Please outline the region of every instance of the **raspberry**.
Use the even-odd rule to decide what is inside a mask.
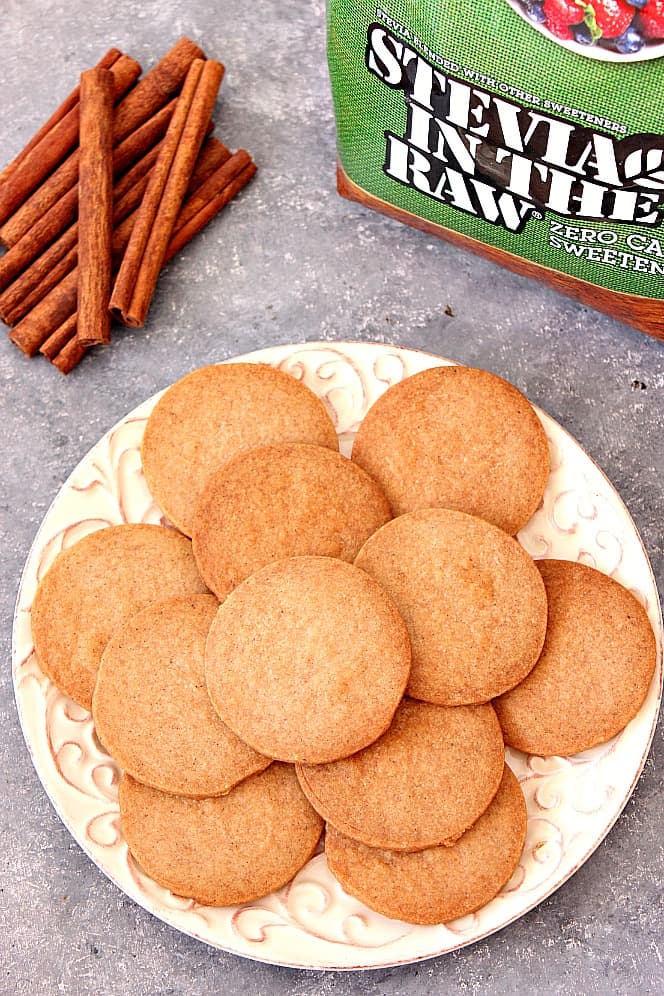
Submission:
[[[573,37],[572,33],[569,27],[563,23],[558,24],[556,21],[547,21],[546,25],[551,34],[562,40],[571,40]]]
[[[639,13],[639,22],[642,33],[645,37],[651,40],[657,40],[664,39],[664,0],[648,0],[644,8]]]
[[[544,0],[543,9],[546,19],[546,26],[554,36],[563,40],[569,40],[573,38],[570,26],[582,22],[584,15],[583,9],[572,0]]]
[[[635,12],[633,7],[624,0],[588,0],[595,12],[596,22],[602,33],[602,37],[606,39],[616,38],[624,33],[631,23]]]

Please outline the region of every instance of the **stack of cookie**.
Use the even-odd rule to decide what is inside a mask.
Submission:
[[[148,874],[176,893],[216,906],[248,902],[286,884],[315,851],[325,822],[327,863],[346,890],[379,912],[415,923],[442,923],[475,910],[495,896],[516,869],[526,836],[526,807],[518,782],[505,763],[504,743],[537,754],[575,753],[613,737],[639,710],[655,667],[655,639],[642,606],[612,579],[577,563],[532,560],[514,538],[541,502],[549,471],[547,440],[533,408],[515,388],[485,371],[449,366],[422,372],[387,390],[359,427],[351,461],[339,454],[336,432],[321,401],[299,381],[267,366],[233,364],[203,368],[182,379],[163,395],[150,417],[143,440],[143,468],[152,494],[173,527],[126,525],[100,530],[61,553],[39,587],[32,609],[34,643],[41,666],[60,689],[93,713],[97,735],[124,772],[120,788],[121,825],[130,850]]]

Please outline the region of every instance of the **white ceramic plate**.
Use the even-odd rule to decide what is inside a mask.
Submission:
[[[285,889],[241,907],[211,908],[172,895],[149,879],[129,856],[119,825],[117,798],[118,770],[96,739],[90,714],[59,693],[39,669],[31,641],[30,608],[36,586],[59,551],[94,530],[122,522],[161,522],[142,475],[139,447],[146,420],[157,399],[156,395],[129,414],[98,442],[68,478],[45,517],[32,546],[21,581],[14,624],[13,673],[16,698],[24,735],[39,777],[63,822],[87,854],[118,887],[151,913],[184,932],[217,947],[269,963],[305,968],[376,968],[428,958],[476,941],[521,916],[562,884],[597,847],[622,810],[643,767],[654,730],[661,693],[662,621],[654,579],[638,533],[618,494],[580,446],[552,418],[540,413],[551,447],[552,471],[542,506],[521,533],[518,539],[534,557],[555,557],[585,562],[611,575],[634,592],[647,609],[658,639],[658,668],[642,710],[624,732],[607,744],[571,758],[539,758],[508,750],[508,759],[525,792],[529,815],[527,841],[519,867],[499,896],[477,913],[443,926],[421,927],[383,918],[346,895],[327,870],[324,854],[318,853]],[[388,386],[419,370],[451,362],[440,357],[380,344],[314,343],[270,348],[240,358],[245,361],[272,364],[302,380],[323,398],[338,429],[342,450],[349,453],[355,431],[366,410]]]

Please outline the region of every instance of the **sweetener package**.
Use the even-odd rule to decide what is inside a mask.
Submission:
[[[402,221],[474,251],[516,271],[541,280],[563,292],[659,338],[664,338],[664,69],[664,0],[487,0],[482,5],[465,0],[389,0],[386,7],[363,0],[330,0],[328,11],[328,56],[338,135],[338,186],[340,193]]]

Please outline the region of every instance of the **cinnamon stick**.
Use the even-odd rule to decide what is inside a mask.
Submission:
[[[76,336],[77,331],[78,313],[74,312],[71,316],[64,321],[61,326],[52,333],[40,347],[39,352],[51,361],[57,356],[70,340]]]
[[[79,153],[77,149],[25,202],[22,206],[0,229],[0,243],[11,248],[46,214],[54,209],[56,205],[76,188],[79,164]],[[118,176],[148,150],[161,140],[166,131],[177,100],[173,100],[133,132],[114,149],[113,156],[114,175]],[[76,205],[68,220],[75,218]],[[47,223],[48,230],[52,232],[52,221]]]
[[[53,288],[77,263],[76,247],[78,236],[78,224],[74,223],[35,259],[0,296],[0,318],[5,324],[13,326],[25,316],[45,294]],[[150,171],[156,160],[159,149],[158,143],[115,183],[113,190],[114,199],[113,222],[116,227],[138,207],[147,186]],[[204,165],[209,174],[230,156],[229,149],[215,139],[207,139],[205,143],[192,180],[200,181],[199,169]],[[29,233],[49,232],[48,218],[55,215],[55,206]],[[72,195],[76,201],[74,213],[77,209],[77,187],[62,199],[68,201]],[[14,247],[0,262],[0,277],[5,262],[18,247]],[[210,120],[207,131],[212,131],[214,125]],[[47,243],[50,235],[45,235],[43,241]],[[122,253],[126,247],[126,240],[122,245]]]
[[[187,188],[185,205],[191,197],[219,167],[229,160],[231,156],[230,149],[222,142],[214,137],[207,137],[202,146]]]
[[[65,375],[71,372],[87,352],[89,347],[81,344],[76,336],[73,336],[50,361]]]
[[[78,189],[76,184],[48,209],[0,260],[0,290],[7,286],[8,280],[14,278],[16,282],[4,293],[0,294],[0,317],[7,324],[14,324],[27,310],[21,311],[21,301],[76,243],[78,232],[77,225],[65,229],[76,216],[78,208]],[[132,161],[148,147],[148,152],[134,165],[146,173],[154,163],[156,152],[151,156],[149,146],[161,138],[166,130],[176,102],[174,100],[138,129],[116,148],[113,154],[114,173],[125,169],[127,161]],[[120,196],[128,187],[135,186],[135,180],[126,173],[114,188],[114,197]],[[29,200],[8,224],[16,223],[24,210],[31,205]],[[125,204],[124,216],[131,212],[138,202]],[[78,174],[79,150],[76,154],[76,174]],[[9,316],[18,313],[18,318]]]
[[[12,161],[0,173],[0,187],[4,184],[5,180],[12,174],[29,153],[59,122],[79,101],[79,87],[77,86],[65,99],[50,117]],[[115,63],[122,53],[117,48],[111,48],[102,58],[95,68],[109,68]]]
[[[6,183],[11,176],[15,174],[18,168],[28,155],[79,102],[79,87],[77,86],[66,98],[18,154],[0,173],[0,193],[4,188]],[[97,64],[96,68],[110,68],[122,54],[120,50],[112,47]]]
[[[127,136],[118,142],[115,135],[115,124],[114,129],[113,169],[115,177],[119,177],[148,151],[161,141],[167,130],[178,99],[174,98],[139,125]]]
[[[189,198],[184,204],[176,226],[176,230],[165,253],[165,262],[169,260],[215,216],[249,181],[256,171],[255,165],[251,162],[228,183],[229,171],[222,166],[215,171],[213,183],[211,177],[203,180],[200,186],[192,187]],[[69,336],[75,336],[76,316],[76,281],[70,275],[53,290],[50,301],[46,297],[9,336],[27,355],[33,355],[49,341],[49,353],[55,341],[54,334],[64,330],[69,319]],[[209,193],[209,201],[199,207],[200,199],[197,195],[204,182]],[[59,367],[66,366],[73,370],[72,360],[74,353],[72,349]],[[192,211],[191,205],[195,205],[196,210]]]
[[[56,243],[28,270],[17,279],[0,297],[0,318],[7,326],[14,326],[24,317],[78,264],[77,226],[73,226],[66,233],[68,237],[73,230],[73,240],[69,249],[55,262],[48,261],[45,270],[38,266],[53,250],[62,248],[61,243]]]
[[[165,263],[169,260],[198,232],[246,185],[256,172],[256,167],[247,151],[241,149],[231,156],[191,194],[181,210],[164,258]]]
[[[118,225],[140,205],[149,181],[151,171],[157,160],[161,146],[160,142],[114,185],[114,206],[113,217],[114,225]],[[215,139],[207,139],[201,151],[198,161],[204,161],[206,167],[211,173],[222,161],[216,158],[214,150],[219,147],[225,151],[227,159],[230,155],[230,151],[222,143]],[[213,130],[213,122],[209,121],[207,129],[208,133]]]
[[[182,37],[138,84],[117,109],[114,125],[114,145],[121,141],[140,125],[151,117],[168,102],[170,98],[180,90],[192,63],[199,59],[205,59],[205,55],[201,48],[187,37]]]
[[[165,260],[169,260],[214,217],[256,172],[256,167],[251,162],[229,184],[228,179],[235,172],[219,166],[211,177],[209,173],[210,165],[217,156],[223,158],[227,151],[223,145],[211,138],[206,144],[210,149],[204,149],[190,185],[188,198],[184,203],[176,225],[175,233],[167,249]],[[10,339],[29,356],[34,355],[44,343],[70,319],[76,316],[76,295],[77,275],[75,270],[64,279],[32,311],[9,335]],[[200,191],[205,184],[210,200],[200,208]],[[125,227],[125,246],[131,233],[127,230],[127,222],[133,223],[131,216],[116,229],[116,233]],[[75,329],[75,322],[69,329]]]
[[[26,233],[60,198],[75,187],[78,175],[78,150],[76,150],[46,179],[0,229],[0,243],[9,249],[13,247]]]
[[[15,169],[11,171],[0,186],[0,224],[4,223],[35,189],[74,147],[78,138],[80,108],[77,102],[25,156]],[[122,54],[107,71],[112,73],[115,99],[117,99],[129,89],[140,75],[141,67],[136,61]]]
[[[194,59],[205,59],[205,53],[189,38],[180,38],[159,62],[142,79],[117,107],[113,127],[113,145],[117,146],[133,132],[163,109],[180,88]],[[11,247],[45,211],[77,183],[78,175],[78,151],[75,151],[59,169],[42,184],[33,203],[15,226],[4,224],[0,229],[0,243]],[[155,143],[143,146],[142,152]],[[125,163],[124,168],[131,164],[131,160]],[[170,113],[165,116],[170,120]],[[165,125],[162,134],[167,130]]]
[[[195,189],[180,213],[175,233],[171,239],[164,260],[164,264],[186,245],[246,185],[256,172],[256,166],[250,159],[248,164],[228,182],[228,176],[233,175],[233,171],[219,169],[213,174],[214,182],[205,184],[209,196],[205,202],[201,204],[200,188]],[[73,316],[51,335],[40,351],[50,358],[55,346],[60,346],[57,362],[53,359],[54,364],[65,374],[69,373],[83,357],[85,351],[78,351],[68,345],[63,344],[68,335],[70,341],[76,342],[75,335],[76,315]]]
[[[77,334],[80,345],[107,344],[110,340],[110,317],[108,309],[111,285],[111,237],[113,221],[113,179],[112,156],[113,118],[113,80],[108,70],[94,69],[82,73],[80,84],[80,145],[78,225],[78,281],[77,304],[78,315]]]
[[[202,50],[188,38],[181,38],[120,104],[117,108],[114,126],[114,145],[118,145],[149,120],[156,117],[179,89],[193,60],[204,57]],[[0,244],[10,247],[61,197],[76,184],[78,176],[78,151],[76,150],[35,192],[0,229]],[[152,145],[157,139],[143,146],[135,158]],[[164,134],[172,112],[171,108],[160,136]],[[129,159],[122,167],[116,166],[116,170],[129,166],[135,159]]]
[[[205,62],[194,60],[189,71],[137,217],[128,246],[111,295],[111,312],[125,324],[140,328],[144,323],[164,257],[203,139],[224,71],[221,64],[212,60]]]
[[[0,258],[0,291],[4,291],[7,286],[35,260],[43,250],[50,245],[67,226],[76,214],[78,202],[78,187],[74,187],[31,227],[19,241]]]
[[[176,231],[170,242],[164,258],[165,263],[169,261],[193,238],[246,186],[256,173],[257,169],[256,165],[251,162],[227,184],[221,188],[201,207],[199,211],[180,227]]]
[[[76,262],[77,250],[75,246],[64,261],[74,261],[60,280],[49,288],[48,292],[40,297],[9,334],[9,338],[28,356],[33,356],[60,325],[77,310],[77,275]],[[230,154],[224,145],[215,139],[208,139],[202,150],[188,190],[189,197],[194,196],[199,187],[209,179],[211,166],[220,161],[225,161]],[[133,213],[116,227],[114,234],[114,248],[121,257],[129,241],[137,212]],[[183,211],[189,202],[185,201]]]
[[[158,156],[161,143],[160,141],[139,159],[123,174],[120,180],[116,181],[113,191],[115,210],[131,192],[135,190],[140,181],[144,179],[150,171],[154,165]]]
[[[115,271],[119,269],[136,220],[140,203],[149,177],[145,177],[131,192],[116,205],[115,219],[117,223],[114,229],[112,241],[112,255]],[[229,159],[231,154],[227,147],[215,138],[208,138],[204,143],[187,191],[188,197],[197,189],[225,162]],[[126,210],[131,204],[135,200],[131,213]]]
[[[9,338],[28,356],[34,356],[42,344],[76,309],[78,275],[76,269],[72,269],[57,286],[55,286],[9,334]]]

